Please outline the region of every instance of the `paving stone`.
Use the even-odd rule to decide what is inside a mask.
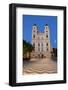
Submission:
[[[37,59],[33,60],[36,62],[29,61],[31,62],[27,62],[23,64],[24,66],[23,70],[24,69],[23,71],[25,71],[22,73],[27,74],[35,74],[33,73],[37,74],[35,73],[39,74],[46,73],[50,74],[53,73],[57,73],[57,62],[53,60],[50,58],[45,58],[47,59],[43,59],[35,60]]]

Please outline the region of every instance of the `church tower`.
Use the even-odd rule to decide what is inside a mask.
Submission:
[[[48,24],[47,23],[44,27],[45,36],[46,44],[46,52],[50,52],[50,32]]]
[[[36,45],[37,33],[38,29],[37,31],[38,28],[36,24],[35,23],[32,27],[32,44],[34,47],[36,52]]]

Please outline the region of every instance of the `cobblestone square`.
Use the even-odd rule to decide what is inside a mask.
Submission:
[[[52,60],[51,58],[40,58],[38,59],[33,59],[29,61],[24,61],[23,64],[23,71],[24,75],[27,74],[41,74],[45,73],[49,74],[53,73],[57,73],[57,64],[56,60]]]

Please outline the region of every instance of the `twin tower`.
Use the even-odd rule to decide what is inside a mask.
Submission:
[[[44,27],[44,32],[39,32],[38,27],[35,23],[32,27],[32,44],[34,47],[34,51],[32,53],[32,57],[37,57],[35,58],[39,57],[43,58],[49,56],[51,50],[50,39],[50,32],[48,24],[47,23]]]

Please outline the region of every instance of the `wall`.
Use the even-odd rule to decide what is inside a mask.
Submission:
[[[9,37],[9,11],[8,13],[9,10],[8,5],[9,7],[9,3],[15,3],[13,2],[18,3],[29,3],[36,4],[51,5],[56,5],[63,6],[63,5],[67,6],[68,9],[68,4],[67,5],[68,1],[68,0],[0,0],[0,90],[6,90],[4,89],[9,90],[13,90],[11,89],[16,90],[14,89],[19,90],[36,90],[37,89],[42,90],[40,89],[45,90],[45,89],[48,90],[59,90],[57,89],[61,90],[65,90],[63,89],[67,90],[68,88],[68,82],[67,84],[63,84],[51,85],[34,86],[21,87],[17,87],[11,88],[13,87],[8,86],[8,79],[9,75],[8,77],[9,65],[8,67],[9,63],[9,56],[8,58],[9,54],[9,41],[8,43]],[[67,16],[68,14],[68,10],[67,11]],[[68,22],[68,17],[67,20]],[[67,32],[68,34],[68,31]],[[68,36],[67,37],[68,39]],[[68,46],[68,43],[67,44]],[[68,51],[68,48],[67,49]],[[68,62],[67,63],[68,65]],[[68,69],[68,66],[67,67]]]

